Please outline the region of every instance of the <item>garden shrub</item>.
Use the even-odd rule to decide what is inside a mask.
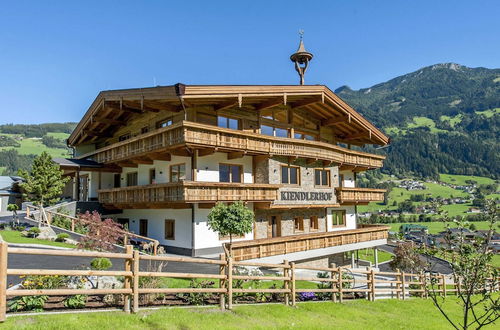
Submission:
[[[55,240],[55,241],[60,242],[65,242],[66,239],[70,238],[70,235],[66,233],[62,233],[58,234]]]
[[[202,305],[213,295],[210,293],[185,293],[177,295],[177,296],[187,302],[191,305]],[[194,279],[190,281],[189,288],[214,288],[215,282],[213,281],[198,281]]]
[[[109,258],[95,258],[91,261],[90,265],[92,269],[97,270],[106,270],[112,267],[113,265]]]
[[[63,304],[65,307],[73,309],[84,308],[86,304],[87,300],[87,295],[83,295],[79,294],[80,295],[75,295],[66,297],[63,302]]]
[[[57,289],[65,286],[68,280],[68,276],[52,275],[31,275],[27,276],[19,276],[23,279],[21,286],[25,289]],[[48,298],[45,294],[41,296],[26,296],[14,298],[9,304],[9,309],[13,311],[42,311],[44,305]]]
[[[33,238],[36,238],[41,232],[40,228],[36,227],[33,227],[28,230],[28,235]]]

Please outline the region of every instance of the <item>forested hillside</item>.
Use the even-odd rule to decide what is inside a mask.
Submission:
[[[500,176],[499,147],[500,97],[500,69],[470,68],[456,64],[449,63],[430,66],[371,87],[355,91],[346,86],[337,89],[336,93],[376,125],[382,128],[391,138],[391,146],[379,151],[389,155],[381,172],[394,175],[438,178],[439,173],[444,173],[486,176],[496,178]]]
[[[66,157],[70,155],[70,150],[66,145],[65,141],[74,128],[77,123],[49,123],[45,124],[32,124],[28,125],[16,124],[10,124],[0,125],[0,175],[15,175],[19,169],[30,169],[34,156],[46,151],[54,157]]]

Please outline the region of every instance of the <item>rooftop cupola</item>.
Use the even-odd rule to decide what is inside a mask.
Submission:
[[[313,57],[312,53],[306,51],[303,41],[303,30],[299,31],[300,37],[300,41],[298,49],[295,53],[290,56],[291,61],[295,63],[295,68],[298,73],[300,77],[300,85],[304,85],[304,76],[306,71],[308,67],[309,62]]]

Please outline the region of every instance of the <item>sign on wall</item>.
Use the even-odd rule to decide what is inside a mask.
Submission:
[[[331,192],[301,192],[287,191],[283,191],[285,192],[281,192],[281,200],[284,201],[328,201],[332,199],[333,195]]]

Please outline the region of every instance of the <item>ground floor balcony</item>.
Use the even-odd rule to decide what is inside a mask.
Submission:
[[[99,202],[109,207],[122,208],[165,208],[188,203],[207,203],[241,201],[252,202],[272,202],[278,198],[277,194],[280,185],[266,184],[253,184],[206,182],[183,181],[181,182],[145,185],[99,190],[98,195]]]
[[[367,204],[370,202],[379,202],[384,201],[384,193],[387,191],[384,189],[360,188],[354,188],[338,187],[336,189],[337,199],[340,204]]]
[[[386,243],[389,227],[381,225],[358,225],[360,227],[356,229],[297,235],[270,238],[236,242],[229,247],[233,257],[237,261],[258,259],[265,262],[272,262],[285,259],[291,261],[296,260],[300,260],[364,248],[375,247]]]
[[[346,168],[354,170],[363,170],[382,167],[384,156],[361,152],[345,148],[329,143],[288,138],[269,136],[252,132],[218,127],[216,126],[185,121],[170,126],[161,128],[99,149],[79,157],[81,159],[91,159],[99,163],[112,164],[129,163],[136,161],[150,161],[156,159],[165,159],[169,154],[190,155],[189,150],[197,149],[204,153],[216,150],[236,154],[283,156],[322,161],[326,163],[334,163]]]

